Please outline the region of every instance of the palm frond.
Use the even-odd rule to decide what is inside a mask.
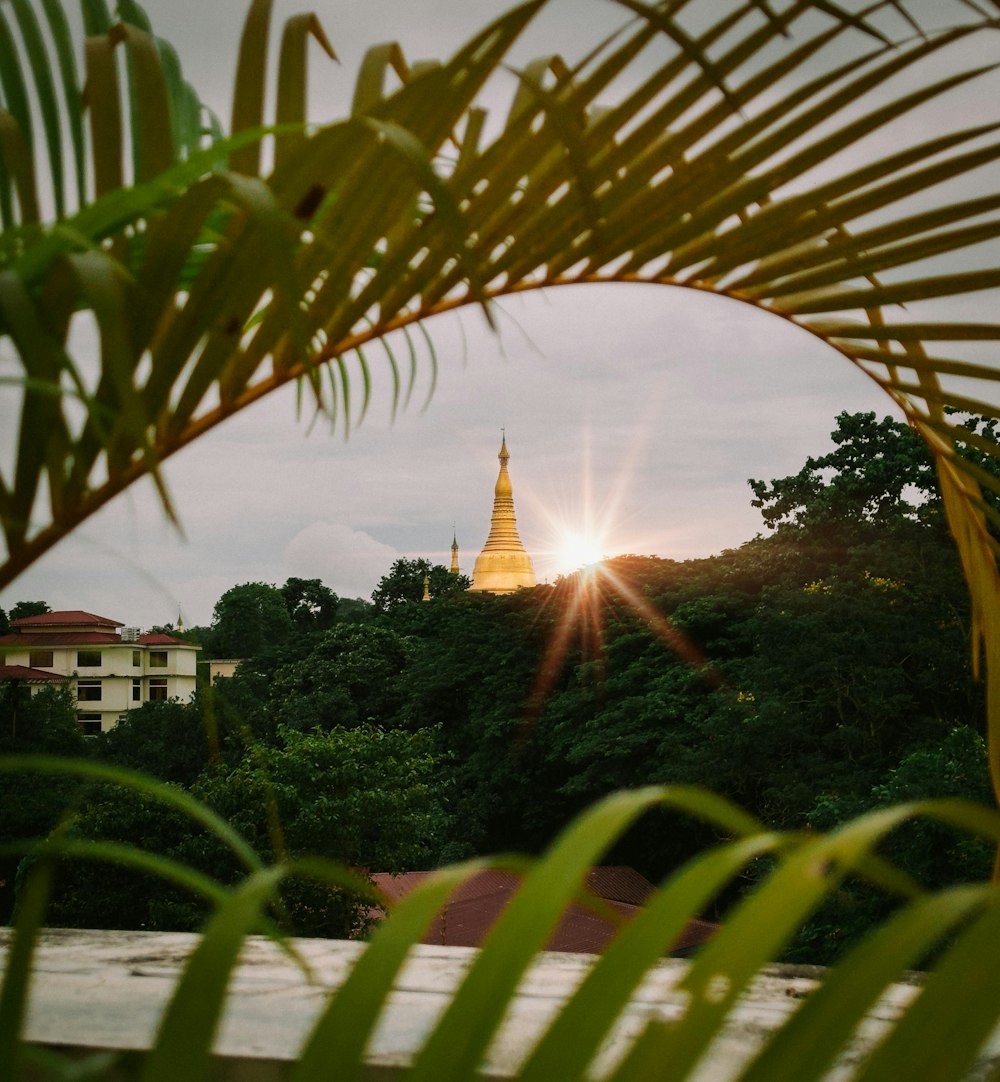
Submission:
[[[521,874],[523,884],[427,1031],[417,1030],[392,1044],[413,1060],[404,1076],[457,1080],[502,1074],[528,1082],[548,1077],[629,1080],[711,1078],[752,1081],[819,1079],[833,1069],[844,1079],[920,1077],[965,1078],[1000,1018],[995,967],[984,966],[1000,920],[1000,888],[991,884],[968,885],[927,894],[871,860],[889,833],[914,817],[930,817],[974,836],[1000,842],[1000,815],[960,801],[922,801],[866,814],[826,836],[771,833],[726,801],[694,788],[651,788],[611,796],[577,818],[541,857],[471,862],[438,872],[396,906],[328,997],[290,1070],[295,1082],[331,1077],[359,1080],[372,1069],[371,1044],[388,1011],[413,945],[456,887],[487,866],[505,867]],[[254,870],[227,888],[177,869],[161,857],[125,847],[83,842],[62,833],[43,843],[25,892],[0,998],[0,1040],[7,1064],[17,1062],[31,970],[54,858],[101,857],[155,872],[216,902],[214,912],[175,985],[140,1074],[146,1080],[208,1077],[228,987],[246,935],[264,926],[282,880],[295,875],[359,894],[369,893],[356,875],[316,857]],[[496,1043],[511,1001],[567,902],[583,900],[581,884],[587,869],[645,810],[664,805],[709,822],[729,838],[672,875],[587,972],[562,1008],[540,1020],[534,1039],[511,1048]],[[742,1005],[780,945],[850,875],[869,876],[902,894],[897,911],[820,983],[805,1002],[760,1033],[759,1045],[742,1044],[716,1059],[718,1036],[738,1021]],[[661,955],[688,919],[732,886],[751,860],[770,855],[775,868],[750,895],[732,909],[721,931],[687,967],[657,973]],[[119,780],[208,824],[212,813],[190,801],[182,809],[168,786],[121,771]],[[932,951],[938,954],[919,996],[900,1000],[895,983]],[[664,1010],[624,1020],[622,1011],[650,978]],[[56,761],[0,762],[0,770],[63,769]],[[879,1012],[881,1037],[871,1039],[871,1012],[892,995],[892,1013]]]

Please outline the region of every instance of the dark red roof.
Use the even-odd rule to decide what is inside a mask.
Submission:
[[[41,627],[45,626],[94,625],[116,628],[124,626],[121,622],[80,610],[65,610],[45,613],[40,615],[19,618],[10,621],[11,627]]]
[[[58,674],[39,669],[18,665],[8,665],[0,664],[0,680],[21,680],[31,682],[66,682],[69,678]]]
[[[70,646],[83,645],[106,646],[179,646],[200,649],[197,644],[159,633],[151,633],[138,636],[135,642],[124,640],[116,633],[96,632],[51,631],[53,632],[10,633],[0,637],[0,647],[18,647],[24,649],[34,649],[47,646]]]
[[[633,906],[642,906],[655,890],[654,885],[633,868],[626,866],[599,866],[591,869],[587,875],[586,884],[589,889],[604,899],[627,903]]]
[[[490,869],[477,873],[459,887],[425,932],[420,942],[456,946],[479,946],[520,885],[520,877],[514,872]],[[570,952],[601,953],[617,932],[619,922],[605,918],[587,907],[572,902],[566,910],[545,946],[547,950]],[[611,866],[594,868],[587,876],[587,887],[601,898],[624,921],[631,919],[655,888],[633,868]],[[399,901],[433,872],[419,871],[399,874],[373,873],[372,880],[391,901]],[[701,920],[691,920],[670,948],[672,953],[687,952],[707,941],[718,926]]]
[[[145,633],[138,636],[138,643],[144,645],[184,646],[200,649],[197,644],[162,633]]]
[[[675,955],[685,955],[706,943],[719,929],[719,924],[696,918],[690,918],[678,939],[671,945],[671,953]]]
[[[111,646],[123,644],[121,638],[116,633],[94,632],[79,632],[66,631],[62,632],[43,632],[23,634],[11,633],[0,637],[0,647],[17,647],[33,649],[43,646],[104,645]]]

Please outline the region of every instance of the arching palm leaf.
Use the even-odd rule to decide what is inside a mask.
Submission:
[[[113,25],[102,3],[86,3],[86,111],[80,106],[77,65],[57,0],[43,0],[38,27],[26,2],[0,8],[0,86],[0,332],[17,358],[21,412],[14,459],[0,470],[0,516],[7,550],[1,585],[127,485],[230,415],[289,381],[302,380],[321,408],[351,420],[344,400],[357,372],[368,395],[367,345],[439,313],[520,291],[577,283],[642,282],[706,291],[745,302],[808,331],[882,385],[936,453],[944,501],[972,591],[976,632],[988,661],[992,774],[1000,786],[1000,597],[994,533],[1000,522],[982,488],[1000,495],[1000,483],[961,454],[963,447],[998,453],[949,418],[948,406],[1000,417],[999,368],[975,350],[1000,338],[1000,324],[955,301],[1000,287],[1000,189],[989,178],[1000,153],[1000,116],[954,127],[947,113],[914,141],[897,129],[989,70],[963,67],[961,45],[995,46],[997,4],[947,3],[948,30],[917,26],[915,5],[788,0],[620,2],[630,26],[575,66],[549,56],[519,73],[512,110],[497,134],[475,101],[541,3],[531,0],[492,24],[449,61],[412,70],[392,46],[369,54],[349,118],[311,130],[304,127],[304,41],[323,32],[311,17],[287,27],[272,131],[261,86],[270,2],[256,0],[243,41],[231,138],[220,141],[181,77],[173,54],[151,37],[135,4],[122,4],[125,25]],[[886,831],[920,809],[997,840],[997,819],[985,811],[944,805],[873,813],[827,839],[779,839],[755,833],[679,875],[655,912],[675,925],[760,851],[788,850],[777,871],[687,975],[684,1024],[653,1026],[615,1068],[617,1079],[686,1076],[696,1066],[751,977],[849,868],[862,867]],[[913,1077],[914,1031],[933,1013],[953,1027],[938,1048],[961,1050],[935,1077],[959,1077],[996,1019],[996,968],[983,967],[968,990],[963,978],[997,935],[996,887],[980,887],[917,902],[883,930],[761,1058],[748,1077],[815,1077],[846,1042],[887,982],[953,930],[924,1004],[857,1076]],[[427,1077],[467,1077],[484,1055],[501,1012],[490,1000],[492,970],[511,988],[560,897],[590,858],[572,833],[552,850],[475,972],[417,1066]],[[594,1048],[660,943],[647,923],[637,922],[523,1069],[532,1078],[559,1060],[567,1026],[593,1026]],[[376,1003],[403,951],[390,938],[332,1008],[304,1062],[306,1074],[338,1049],[336,1020],[358,1003],[374,1025]],[[648,793],[607,805],[576,830],[592,846],[622,811],[654,798]],[[97,327],[100,355],[96,378],[78,353],[73,326],[83,315]],[[263,876],[234,902],[246,924],[271,883]],[[798,1040],[821,1033],[823,1053],[810,1063]],[[15,1043],[20,1007],[3,1024],[6,1045]],[[390,351],[386,354],[398,396],[406,383]],[[360,1072],[359,1041],[339,1050]],[[390,68],[403,84],[389,96],[382,89]],[[213,926],[231,959],[236,938]],[[319,378],[323,364],[338,370],[338,381]],[[170,1074],[168,1054],[149,1067]]]
[[[16,458],[0,475],[0,509],[7,551],[1,585],[116,493],[227,416],[291,380],[307,379],[319,408],[334,412],[356,365],[368,396],[367,344],[443,311],[523,290],[586,282],[638,281],[705,290],[745,301],[808,330],[880,382],[929,441],[938,457],[948,511],[973,592],[976,627],[990,657],[1000,660],[993,512],[979,489],[998,485],[957,453],[970,436],[947,419],[948,405],[996,416],[998,370],[961,347],[1000,337],[997,323],[923,313],[922,304],[999,287],[1000,193],[964,188],[1000,157],[996,121],[930,132],[915,145],[893,134],[894,124],[986,71],[961,67],[924,84],[920,67],[997,27],[971,5],[948,5],[956,25],[922,34],[903,3],[860,10],[830,3],[660,4],[619,0],[633,24],[572,70],[556,57],[525,68],[505,128],[489,138],[475,96],[543,2],[532,0],[498,20],[446,63],[410,72],[398,48],[374,50],[362,68],[352,117],[307,132],[304,128],[304,43],[310,34],[330,49],[314,17],[294,19],[285,30],[276,112],[283,122],[273,171],[259,176],[270,2],[254,2],[242,44],[233,115],[235,142],[198,150],[191,118],[200,115],[171,52],[152,38],[135,3],[122,6],[128,22],[111,26],[99,6],[87,5],[86,110],[78,106],[75,63],[57,2],[42,7],[58,60],[69,140],[58,129],[55,91],[36,17],[24,2],[10,5],[23,39],[23,64],[3,23],[0,44],[15,63],[5,66],[0,209],[6,225],[0,273],[0,330],[17,351],[22,402]],[[72,326],[83,309],[100,330],[100,375],[88,382],[75,352]],[[70,211],[61,156],[66,144],[97,198]],[[35,222],[42,176],[49,178],[57,220],[42,226]],[[991,713],[1000,712],[1000,662],[991,665]],[[45,153],[32,127],[31,92],[43,117]],[[119,80],[132,89],[126,120],[119,117]],[[391,65],[403,87],[385,97],[384,73]],[[615,80],[635,69],[630,91],[613,96]],[[340,368],[340,382],[318,379],[323,363]],[[926,271],[927,261],[946,256],[947,271]],[[1000,778],[1000,743],[992,741],[991,759]],[[83,403],[84,421],[67,405],[68,395]]]

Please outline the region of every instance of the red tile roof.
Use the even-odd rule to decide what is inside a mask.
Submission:
[[[69,678],[58,674],[39,669],[18,665],[8,665],[0,664],[0,680],[21,680],[31,682],[66,682]]]
[[[0,647],[19,647],[23,649],[35,649],[46,646],[65,646],[86,645],[109,646],[182,646],[201,650],[199,645],[166,634],[150,633],[141,635],[133,642],[122,639],[117,633],[94,631],[68,631],[59,631],[21,633],[13,632],[0,637]]]
[[[107,627],[116,628],[124,626],[121,622],[80,610],[64,610],[46,613],[39,615],[19,618],[9,621],[12,627],[66,626],[71,625],[99,625]]]
[[[425,932],[420,942],[458,946],[479,946],[520,885],[520,877],[514,872],[491,869],[477,873],[459,887]],[[566,910],[546,944],[546,950],[591,953],[601,953],[616,933],[620,922],[610,920],[579,904],[572,903]],[[601,898],[624,921],[631,919],[655,888],[633,868],[607,866],[592,869],[587,877],[587,887]],[[419,871],[399,874],[373,873],[372,880],[391,901],[399,901],[433,872]],[[686,952],[706,942],[716,929],[716,925],[696,919],[690,921],[669,950],[673,953]]]
[[[170,645],[191,647],[201,649],[197,644],[162,633],[145,633],[138,636],[137,643],[144,645]]]
[[[111,646],[122,645],[122,639],[115,633],[63,631],[59,632],[43,632],[23,634],[11,633],[0,637],[0,647],[17,647],[33,649],[43,646],[104,645]]]
[[[627,903],[633,906],[641,906],[655,890],[654,886],[643,876],[634,869],[627,866],[599,866],[591,869],[588,873],[586,880],[587,887],[596,894],[604,899]]]

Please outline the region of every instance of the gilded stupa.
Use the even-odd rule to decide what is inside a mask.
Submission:
[[[500,468],[495,490],[490,532],[484,547],[475,562],[470,590],[502,594],[512,593],[522,587],[534,587],[536,583],[532,562],[519,537],[517,530],[511,482],[507,466],[509,458],[504,434],[499,454]]]

